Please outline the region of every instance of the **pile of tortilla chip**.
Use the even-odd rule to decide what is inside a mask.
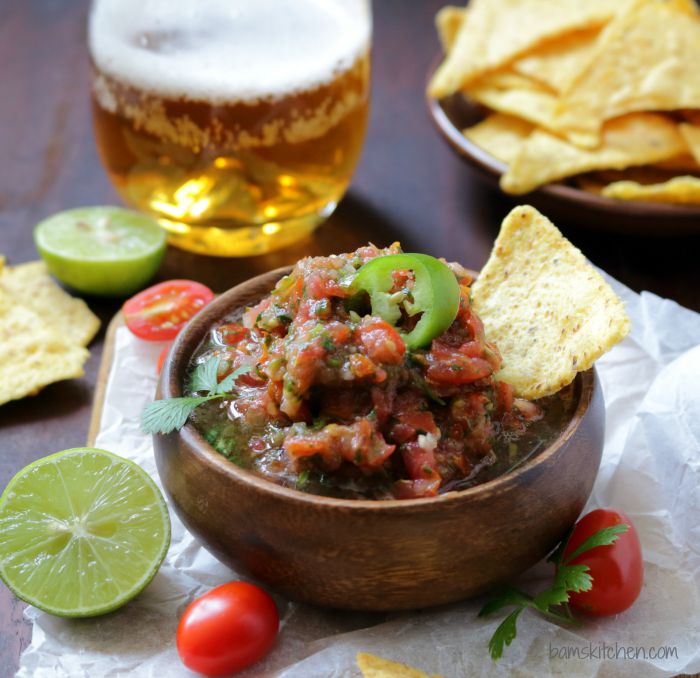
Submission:
[[[14,267],[4,267],[4,259],[0,256],[0,405],[38,392],[44,387],[57,381],[83,376],[83,366],[89,355],[86,347],[99,328],[100,322],[83,301],[72,297],[57,285],[50,276],[43,262],[32,262]]]
[[[446,56],[429,83],[429,95],[439,99],[460,92],[489,112],[483,121],[464,131],[465,136],[507,166],[499,184],[505,192],[519,195],[560,179],[611,198],[700,205],[700,12],[694,0],[471,0],[466,9],[445,6],[435,19]]]

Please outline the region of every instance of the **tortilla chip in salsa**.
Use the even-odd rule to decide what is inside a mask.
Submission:
[[[528,399],[535,399],[555,393],[572,382],[577,373],[589,369],[597,359],[628,334],[630,323],[622,302],[602,277],[587,261],[582,253],[568,241],[550,221],[531,206],[520,206],[513,209],[503,222],[489,259],[472,287],[472,302],[484,325],[486,334],[498,347],[504,361],[497,377],[512,386],[515,394]]]

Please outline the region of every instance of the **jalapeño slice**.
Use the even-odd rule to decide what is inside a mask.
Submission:
[[[369,296],[373,313],[394,326],[400,318],[402,306],[410,317],[422,313],[421,317],[412,331],[402,335],[407,347],[411,350],[428,346],[432,340],[448,329],[458,314],[460,299],[460,288],[455,276],[446,264],[429,255],[417,253],[406,253],[381,256],[369,261],[359,269],[353,282],[353,289],[366,291]],[[414,284],[410,294],[412,301],[400,293],[389,293],[394,285],[393,271],[410,270],[414,273]]]

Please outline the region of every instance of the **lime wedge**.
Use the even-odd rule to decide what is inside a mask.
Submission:
[[[151,217],[133,211],[115,207],[103,207],[98,206],[73,209],[58,213],[37,224],[34,233],[35,244],[51,273],[62,282],[80,292],[104,296],[128,296],[144,287],[157,271],[166,250],[166,233]]]
[[[167,508],[159,489],[147,473],[135,463],[105,451],[87,448],[75,448],[46,457],[24,468],[11,480],[0,499],[0,577],[17,597],[49,613],[64,617],[87,617],[109,612],[128,602],[147,586],[163,561],[170,542],[170,522]]]

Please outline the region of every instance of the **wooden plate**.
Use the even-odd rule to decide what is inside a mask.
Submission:
[[[563,183],[552,183],[527,194],[517,196],[501,193],[516,204],[530,203],[554,220],[562,223],[619,232],[654,235],[674,235],[696,233],[700,232],[700,207],[649,202],[616,200],[585,191]],[[442,137],[450,146],[487,184],[500,190],[497,182],[507,166],[462,135],[462,130],[475,124],[485,118],[485,110],[470,102],[459,93],[441,100],[427,99],[429,113]]]

